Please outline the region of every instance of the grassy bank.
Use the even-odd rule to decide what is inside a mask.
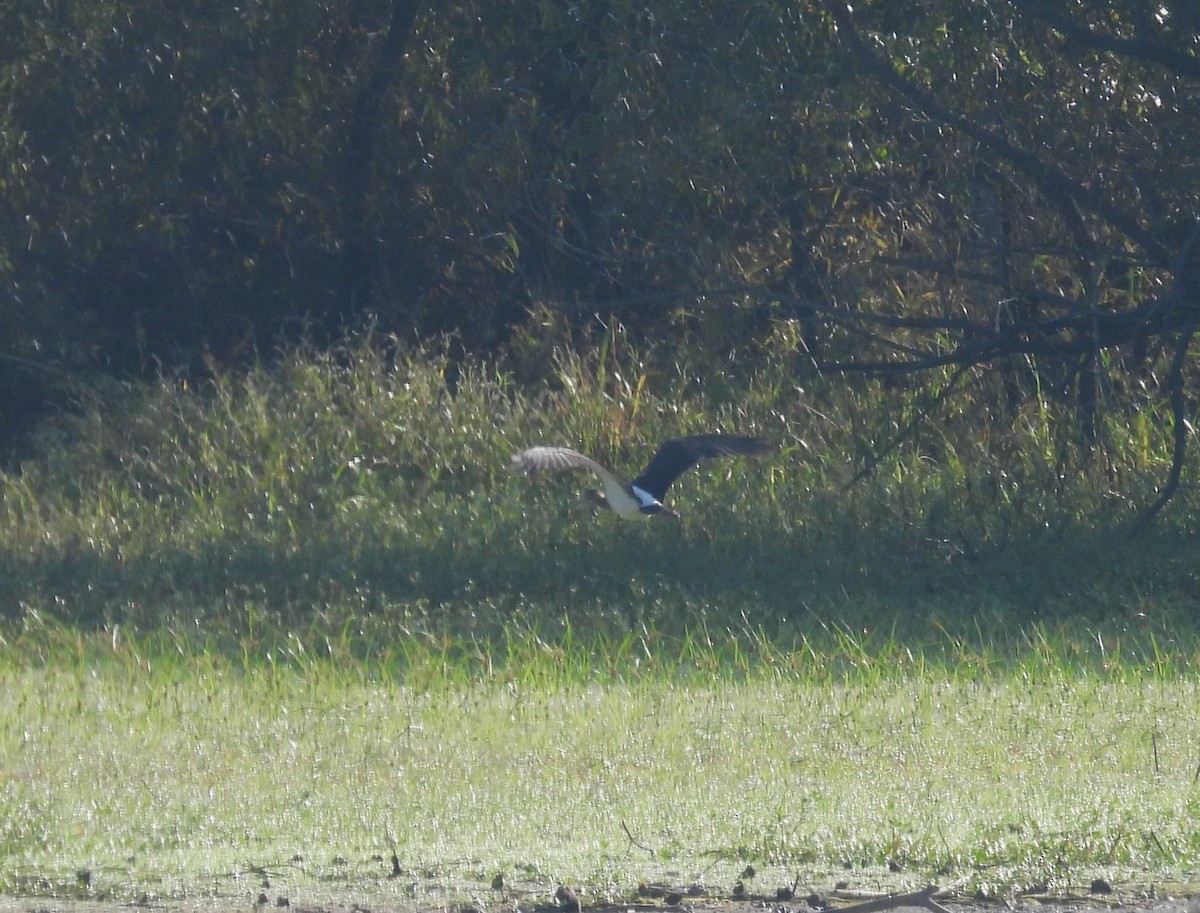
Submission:
[[[88,391],[81,416],[46,431],[40,457],[0,477],[0,613],[19,628],[28,613],[72,625],[198,633],[234,652],[298,631],[372,645],[402,636],[490,643],[570,624],[577,636],[619,640],[632,632],[678,634],[699,628],[789,647],[833,629],[898,639],[916,648],[960,640],[989,648],[1037,624],[1070,631],[1097,630],[1107,639],[1169,640],[1192,620],[1198,588],[1194,558],[1197,500],[1189,488],[1150,531],[1132,540],[1126,532],[1169,465],[1170,427],[1154,402],[1113,403],[1102,439],[1083,449],[1052,401],[1014,416],[997,409],[983,386],[891,449],[887,446],[927,404],[926,395],[815,378],[801,385],[787,340],[745,364],[687,366],[644,358],[615,333],[585,356],[563,348],[534,349],[505,366],[453,365],[441,355],[367,337],[330,352],[295,352],[273,367],[213,379],[200,389],[166,379],[157,386]],[[630,526],[594,514],[580,496],[580,477],[521,478],[510,470],[510,453],[536,441],[573,445],[616,467],[636,470],[663,436],[713,429],[757,434],[779,445],[769,460],[716,462],[684,477],[670,492],[686,520]],[[543,379],[536,387],[517,382],[529,361],[539,362]]]

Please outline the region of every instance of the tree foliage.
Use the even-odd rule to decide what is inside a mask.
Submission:
[[[1171,399],[1182,460],[1195,311],[1198,180],[1186,143],[1197,131],[1198,25],[1189,5],[988,0],[887,3],[637,0],[417,4],[414,0],[257,0],[231,7],[106,0],[21,1],[0,11],[0,266],[11,280],[0,310],[0,382],[8,393],[8,418],[49,396],[61,372],[83,364],[127,374],[229,359],[298,330],[332,335],[362,317],[415,337],[452,332],[470,349],[502,350],[538,308],[578,326],[613,315],[638,334],[668,341],[678,332],[718,350],[761,340],[781,320],[800,328],[797,366],[900,376],[930,366],[950,371],[950,390],[969,381],[995,383],[998,410],[1046,389],[1072,402],[1085,440],[1096,437],[1098,412],[1112,393]]]

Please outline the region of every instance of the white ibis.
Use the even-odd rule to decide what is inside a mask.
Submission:
[[[662,503],[667,489],[682,473],[707,458],[727,456],[760,456],[772,450],[770,446],[751,437],[710,434],[669,439],[661,445],[647,467],[632,483],[626,484],[610,471],[587,456],[569,448],[549,446],[535,446],[514,455],[511,459],[518,469],[531,474],[540,470],[586,469],[597,473],[603,485],[603,491],[588,491],[589,497],[614,511],[620,518],[629,520],[661,513],[678,518],[678,513]]]

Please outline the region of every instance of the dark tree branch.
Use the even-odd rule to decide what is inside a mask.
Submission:
[[[1173,358],[1168,378],[1168,384],[1173,421],[1173,443],[1172,464],[1166,480],[1156,499],[1142,514],[1132,528],[1131,533],[1135,534],[1143,530],[1166,505],[1178,490],[1186,451],[1188,428],[1183,372],[1191,339],[1195,333],[1195,326],[1183,333]]]
[[[1078,23],[1068,13],[1034,0],[1011,0],[1014,6],[1031,17],[1047,24],[1074,42],[1087,47],[1145,61],[1160,66],[1174,75],[1192,79],[1200,79],[1200,59],[1181,52],[1158,41],[1121,38],[1096,31]]]
[[[1078,356],[1130,343],[1141,334],[1162,335],[1186,330],[1197,317],[1182,295],[1173,293],[1129,310],[1117,312],[1082,309],[1039,320],[1018,321],[1001,330],[993,325],[957,318],[885,315],[834,308],[820,309],[821,316],[831,323],[846,326],[872,325],[887,329],[928,330],[955,333],[959,338],[959,344],[944,351],[922,352],[913,347],[904,347],[911,356],[908,360],[827,362],[820,365],[824,370],[882,375],[897,375],[941,366],[982,364],[1013,355],[1050,355],[1058,357]]]

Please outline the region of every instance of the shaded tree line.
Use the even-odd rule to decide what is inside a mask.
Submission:
[[[0,379],[6,435],[53,399],[61,378],[96,369],[124,376],[228,361],[301,333],[331,338],[363,318],[416,338],[452,332],[468,350],[503,351],[537,308],[578,326],[613,316],[642,336],[732,348],[759,339],[781,320],[801,327],[796,368],[900,377],[924,369],[948,370],[941,397],[983,372],[997,380],[1002,409],[1046,388],[1073,403],[1084,439],[1096,435],[1096,412],[1115,385],[1169,398],[1174,415],[1178,459],[1163,496],[1177,486],[1184,458],[1196,316],[1198,178],[1188,139],[1197,135],[1197,16],[1186,3],[1047,4],[1026,0],[897,4],[751,0],[743,4],[665,0],[424,5],[412,0],[259,0],[234,7],[105,0],[10,4],[0,14],[1,266],[8,280],[0,309]]]

